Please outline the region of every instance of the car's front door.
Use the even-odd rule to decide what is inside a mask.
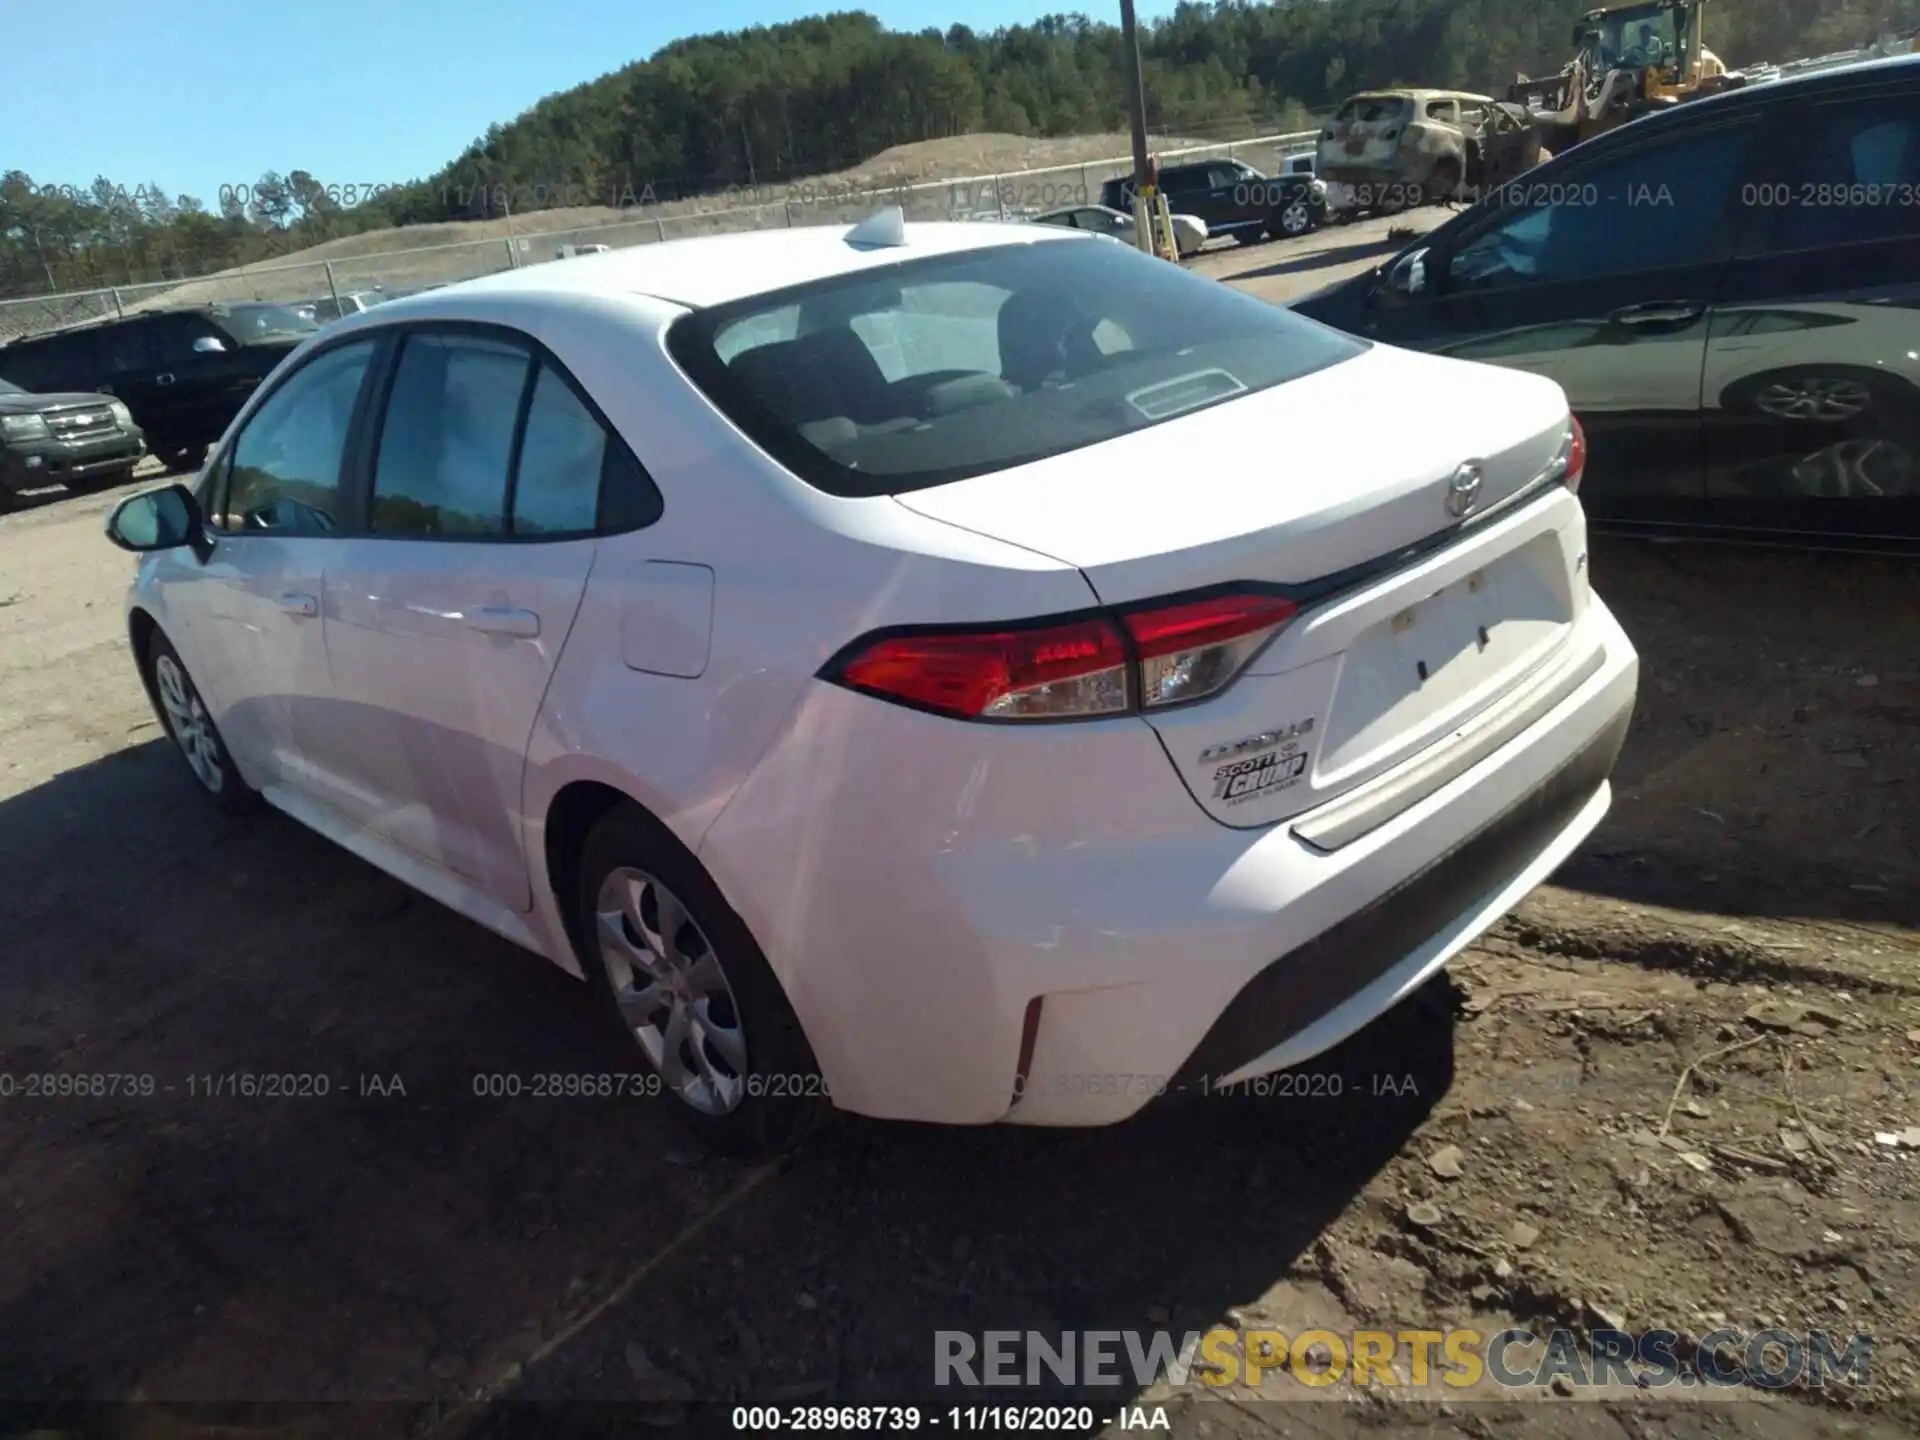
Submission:
[[[557,365],[513,332],[481,327],[419,327],[403,333],[386,369],[383,417],[369,432],[363,467],[369,482],[365,533],[342,542],[326,576],[326,626],[335,697],[328,732],[316,758],[336,805],[366,829],[521,910],[532,898],[519,821],[526,743],[579,605],[605,519],[602,477],[632,462]]]
[[[1854,544],[1884,539],[1920,542],[1920,85],[1907,80],[1867,82],[1860,89],[1783,113],[1778,167],[1756,186],[1764,222],[1736,260],[1714,307],[1705,371],[1709,504],[1716,521],[1744,533],[1814,535]]]
[[[181,312],[154,317],[152,345],[156,387],[160,387],[166,414],[166,437],[175,448],[190,449],[215,442],[244,404],[261,378],[257,357],[247,356],[238,340],[201,312]]]
[[[311,790],[303,739],[324,724],[330,685],[322,619],[323,575],[343,521],[343,472],[375,344],[363,339],[317,354],[267,396],[209,469],[201,490],[215,544],[204,566],[181,560],[181,572],[168,587],[169,626],[178,624],[189,638],[176,640],[242,770],[256,785],[285,784]]]
[[[1203,209],[1195,212],[1212,229],[1251,224],[1256,226],[1263,221],[1264,213],[1257,202],[1267,187],[1262,179],[1249,180],[1247,171],[1230,162],[1216,161],[1207,164],[1207,190]]]
[[[1747,212],[1741,196],[1758,126],[1748,119],[1663,131],[1519,182],[1489,202],[1425,258],[1425,283],[1407,296],[1387,287],[1374,299],[1370,333],[1385,341],[1531,371],[1559,382],[1587,429],[1590,446],[1585,495],[1595,515],[1661,525],[1697,519],[1705,487],[1700,387],[1711,305]]]

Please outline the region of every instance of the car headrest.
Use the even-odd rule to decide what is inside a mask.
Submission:
[[[850,328],[834,327],[793,339],[755,347],[734,357],[729,366],[731,374],[766,407],[796,426],[836,417],[867,421],[881,418],[887,381],[868,348]]]

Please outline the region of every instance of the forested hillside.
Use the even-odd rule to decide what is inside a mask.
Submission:
[[[245,195],[189,198],[123,179],[0,174],[0,296],[195,275],[372,228],[580,204],[643,203],[736,185],[772,185],[850,165],[894,144],[984,130],[1055,136],[1126,128],[1118,28],[1074,14],[981,35],[958,23],[943,32],[891,33],[865,13],[839,13],[770,27],[681,39],[649,58],[542,101],[518,118],[496,125],[438,173],[367,201],[302,170],[267,174]],[[1593,0],[1225,0],[1181,5],[1173,16],[1142,29],[1149,125],[1162,133],[1235,135],[1256,126],[1287,128],[1359,87],[1418,82],[1498,91],[1520,70],[1542,74],[1565,61],[1569,29]],[[1731,64],[1814,53],[1868,41],[1883,28],[1920,25],[1920,0],[1714,0],[1706,42]]]

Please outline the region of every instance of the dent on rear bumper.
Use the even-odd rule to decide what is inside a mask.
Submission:
[[[800,1015],[837,1105],[865,1115],[955,1123],[1104,1124],[1125,1118],[1174,1081],[1209,1032],[1254,977],[1430,866],[1523,801],[1632,709],[1638,659],[1611,614],[1594,602],[1570,642],[1605,649],[1603,668],[1512,744],[1373,832],[1330,855],[1316,853],[1285,826],[1237,832],[1208,819],[1186,792],[1142,721],[1024,729],[956,725],[822,685],[710,833],[701,854],[754,931]],[[1335,1011],[1302,1019],[1297,1035],[1277,1034],[1257,1063],[1273,1068],[1309,1058],[1382,1011],[1466,944],[1563,859],[1606,810],[1603,784],[1568,823],[1532,846],[1515,867],[1357,993],[1334,985]],[[1043,1001],[1025,1082],[1015,1103],[1024,1017],[1036,997]],[[815,817],[805,845],[793,847],[801,815]]]

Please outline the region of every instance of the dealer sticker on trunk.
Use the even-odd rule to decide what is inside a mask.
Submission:
[[[1291,788],[1304,776],[1309,755],[1294,742],[1288,742],[1281,750],[1220,767],[1214,774],[1213,798],[1231,806]]]

